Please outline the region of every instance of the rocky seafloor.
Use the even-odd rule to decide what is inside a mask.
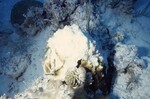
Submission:
[[[0,99],[68,99],[149,99],[150,95],[150,40],[149,42],[150,34],[150,0],[69,0],[14,0],[0,0],[0,78]]]

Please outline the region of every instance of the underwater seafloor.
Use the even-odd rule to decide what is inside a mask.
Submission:
[[[150,95],[150,39],[150,0],[75,0],[4,0],[0,0],[0,99],[25,99],[29,98],[44,99],[149,99]]]

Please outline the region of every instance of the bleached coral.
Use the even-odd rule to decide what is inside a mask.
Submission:
[[[68,86],[72,88],[79,87],[83,87],[84,84],[86,79],[86,72],[84,68],[82,67],[78,67],[80,68],[71,69],[73,70],[68,70],[65,77],[65,81]]]
[[[75,68],[78,64],[77,62],[81,59],[87,60],[93,67],[96,66],[98,66],[98,60],[102,61],[102,57],[101,57],[99,52],[96,49],[93,42],[95,41],[87,34],[82,33],[78,26],[77,25],[74,25],[70,26],[65,26],[64,29],[60,29],[54,33],[54,36],[48,40],[48,44],[47,47],[48,47],[47,51],[45,55],[45,58],[43,62],[43,66],[45,73],[46,74],[50,74],[50,75],[53,79],[65,81],[65,75],[68,70],[72,68]]]

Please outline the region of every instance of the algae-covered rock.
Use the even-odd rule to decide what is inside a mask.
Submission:
[[[21,25],[24,21],[25,20],[25,16],[24,18],[23,14],[26,14],[29,8],[33,6],[34,7],[41,7],[44,5],[40,2],[35,0],[21,0],[21,1],[15,4],[12,9],[11,14],[11,21],[12,25],[17,24]]]

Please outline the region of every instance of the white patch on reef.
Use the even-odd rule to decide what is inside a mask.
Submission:
[[[69,26],[65,26],[64,29],[61,30],[61,29],[56,32],[53,37],[48,40],[48,47],[52,48],[52,51],[54,48],[56,53],[57,52],[61,57],[62,55],[63,59],[76,59],[78,60],[86,54],[88,50],[88,40],[84,34],[79,30],[78,26],[74,25],[70,27]],[[78,54],[79,53],[81,54]]]
[[[74,25],[70,26],[65,26],[64,29],[60,29],[54,33],[54,36],[48,40],[48,44],[47,45],[48,49],[46,54],[45,55],[45,59],[43,63],[44,63],[44,68],[49,68],[49,74],[54,74],[56,70],[57,71],[60,70],[59,74],[58,75],[53,78],[55,79],[64,80],[65,75],[66,71],[70,68],[73,68],[78,65],[77,64],[78,60],[83,59],[89,61],[94,66],[98,66],[98,57],[101,61],[102,59],[102,57],[100,57],[100,53],[97,52],[95,47],[93,43],[94,41],[88,34],[84,34],[79,28],[77,25]],[[47,75],[47,72],[46,73]]]

